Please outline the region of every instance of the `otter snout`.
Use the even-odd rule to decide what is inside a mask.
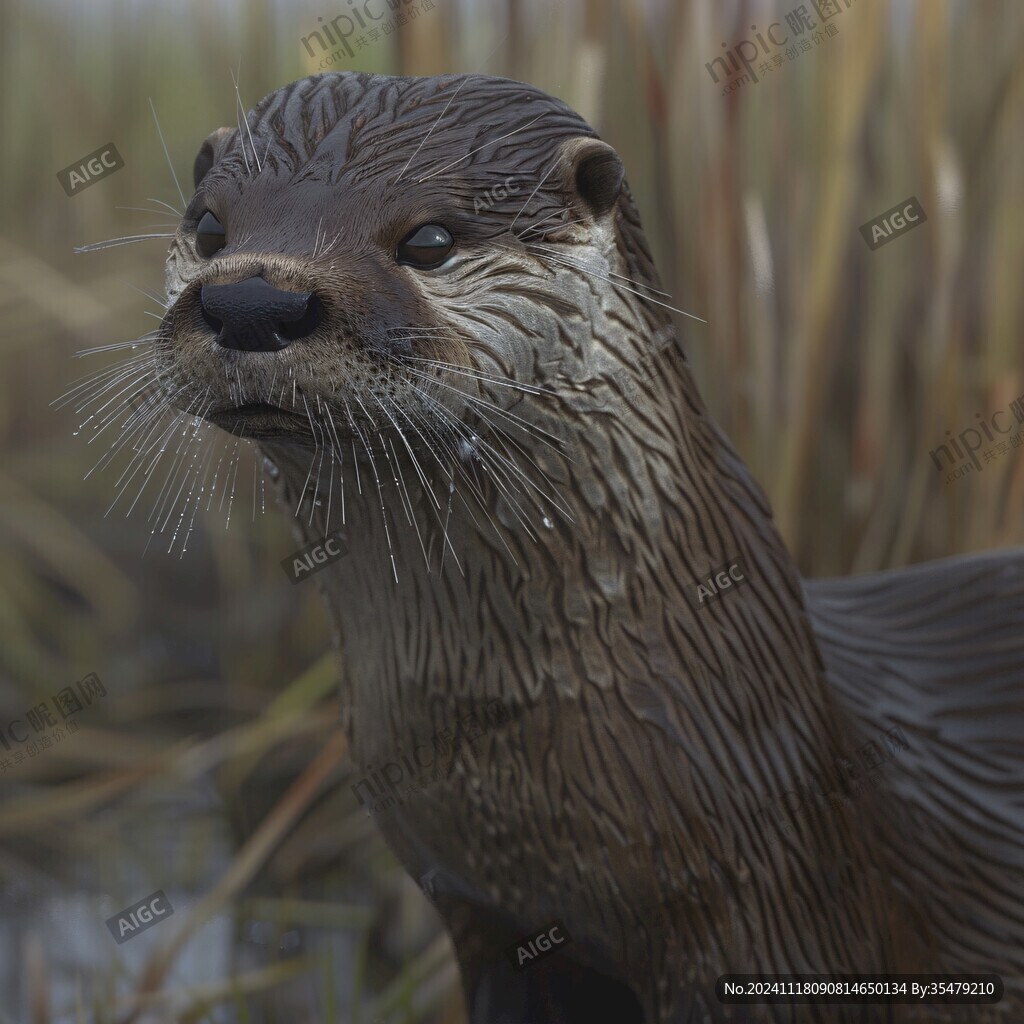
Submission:
[[[323,306],[313,292],[293,292],[275,288],[258,275],[237,283],[201,286],[200,301],[203,319],[216,334],[217,343],[226,348],[242,351],[278,351],[287,347],[291,342],[311,335],[323,317]]]

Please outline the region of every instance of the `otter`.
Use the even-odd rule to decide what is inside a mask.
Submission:
[[[451,708],[501,703],[509,719],[450,752],[437,780],[377,817],[385,838],[414,879],[424,878],[456,951],[469,1018],[473,1023],[1016,1020],[1024,1010],[1021,807],[1024,554],[1016,551],[837,581],[802,581],[774,525],[768,501],[700,399],[617,152],[564,103],[527,84],[479,75],[406,78],[332,72],[298,81],[265,97],[238,127],[213,131],[195,157],[194,189],[167,257],[167,313],[154,340],[154,400],[257,444],[302,545],[341,532],[349,552],[316,574],[341,655],[342,722],[354,760],[367,780],[451,724]],[[728,1003],[719,998],[725,974],[999,974],[1004,990],[996,1003]],[[561,940],[533,964],[508,956],[548,933]],[[858,767],[851,752],[880,749],[881,737],[894,740],[888,755]]]

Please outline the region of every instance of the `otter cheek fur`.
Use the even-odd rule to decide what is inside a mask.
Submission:
[[[310,77],[270,94],[248,116],[245,128],[214,131],[195,158],[195,191],[167,259],[168,310],[157,345],[161,391],[175,406],[260,445],[303,545],[343,528],[350,554],[317,574],[342,657],[342,718],[354,760],[367,779],[455,721],[459,709],[501,702],[510,720],[468,742],[440,779],[377,815],[383,834],[413,877],[433,876],[434,900],[456,947],[470,1019],[481,1024],[599,1020],[662,1022],[781,1019],[779,1006],[722,1007],[713,990],[721,973],[978,971],[1009,963],[1011,924],[970,924],[988,906],[979,888],[939,902],[926,895],[936,882],[909,859],[900,826],[914,800],[903,792],[874,792],[797,822],[783,842],[769,842],[754,819],[765,792],[795,792],[866,738],[874,711],[840,699],[805,608],[805,594],[758,487],[706,412],[681,352],[619,156],[563,103],[525,84],[479,76],[392,78],[351,73]],[[513,970],[505,950],[557,919],[572,941],[527,971]],[[701,609],[692,602],[694,582],[741,558],[747,583]],[[801,1020],[863,1020],[866,1007],[806,1005]],[[901,1020],[943,1019],[909,1006]]]

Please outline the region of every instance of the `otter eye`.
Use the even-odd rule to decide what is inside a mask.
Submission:
[[[196,230],[196,246],[201,256],[208,258],[226,245],[226,235],[225,228],[210,211],[206,211],[198,223]]]
[[[422,226],[409,235],[399,246],[396,255],[397,261],[401,264],[414,266],[423,269],[432,269],[444,262],[454,245],[454,239],[448,230],[441,225],[428,224]]]

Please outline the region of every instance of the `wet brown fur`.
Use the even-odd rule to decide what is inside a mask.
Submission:
[[[1022,1011],[1018,954],[1024,943],[1013,820],[994,815],[998,849],[941,821],[942,801],[928,793],[931,766],[949,756],[989,763],[1000,753],[976,735],[974,754],[943,751],[931,724],[916,717],[910,683],[896,701],[856,700],[900,653],[898,635],[873,659],[825,606],[808,614],[806,591],[774,527],[765,497],[705,410],[679,346],[634,204],[616,156],[566,105],[527,85],[479,76],[408,79],[332,73],[293,83],[262,100],[241,128],[212,135],[197,161],[201,177],[167,264],[170,308],[161,337],[162,386],[180,408],[207,411],[267,398],[285,379],[297,389],[287,436],[262,439],[305,542],[342,526],[337,492],[344,482],[349,556],[318,575],[341,651],[343,723],[359,770],[367,775],[451,723],[455,706],[497,699],[516,713],[508,727],[481,735],[448,777],[377,817],[386,838],[414,878],[437,871],[435,902],[455,943],[472,1021],[489,1024],[549,1021],[791,1021],[794,1008],[719,1005],[713,983],[724,972],[999,972],[1016,985],[998,1009],[801,1005],[799,1021],[1010,1020]],[[277,287],[324,295],[328,316],[317,334],[274,354],[219,350],[197,317],[199,286],[241,280],[258,272]],[[757,816],[766,799],[798,788],[883,725],[903,727],[913,755],[893,762],[887,785],[774,833]],[[448,225],[458,244],[452,265],[429,273],[395,265],[394,248],[409,231],[426,222]],[[557,917],[573,943],[522,975],[511,970],[503,949]],[[750,581],[698,611],[691,601],[696,579],[739,556]],[[206,207],[227,224],[229,246],[210,260],[197,259],[191,234]],[[474,201],[511,175],[520,191],[481,210]],[[395,345],[449,366],[403,362]],[[974,864],[986,864],[975,881],[947,876]],[[1019,642],[999,672],[1024,668]],[[329,522],[323,498],[331,478],[336,489]]]

